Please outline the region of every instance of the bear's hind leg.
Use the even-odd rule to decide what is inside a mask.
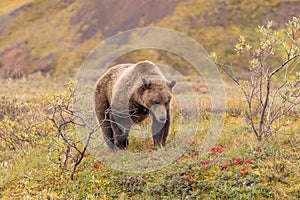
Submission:
[[[105,141],[110,150],[116,149],[115,148],[114,142],[113,131],[110,122],[109,114],[106,112],[109,107],[109,105],[108,101],[105,96],[104,94],[103,96],[104,91],[100,92],[97,91],[95,97],[95,110],[98,121],[101,127],[103,138]]]
[[[106,143],[110,150],[114,150],[115,148],[114,142],[113,131],[111,125],[109,121],[103,121],[101,127],[103,133],[103,137]]]

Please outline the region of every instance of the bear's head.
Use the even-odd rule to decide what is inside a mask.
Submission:
[[[159,122],[161,123],[165,123],[168,119],[167,113],[168,113],[170,101],[171,101],[172,93],[172,89],[176,83],[176,81],[167,82],[165,85],[157,84],[159,83],[152,82],[144,78],[142,78],[143,85],[141,88],[139,96],[139,103],[149,110],[150,114]]]

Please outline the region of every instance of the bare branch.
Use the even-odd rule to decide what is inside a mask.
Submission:
[[[298,55],[295,55],[289,59],[288,59],[285,61],[277,68],[268,75],[270,78],[278,72],[289,63],[293,60],[300,56],[300,54],[296,54]]]

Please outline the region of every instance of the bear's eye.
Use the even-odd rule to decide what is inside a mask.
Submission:
[[[154,99],[153,104],[159,104],[159,102],[155,100]]]

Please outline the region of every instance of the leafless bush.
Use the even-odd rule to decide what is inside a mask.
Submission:
[[[261,36],[257,42],[251,43],[241,35],[235,47],[238,56],[244,56],[250,58],[249,63],[250,77],[245,80],[241,80],[231,72],[232,66],[224,64],[218,62],[214,53],[212,55],[215,59],[215,63],[238,85],[245,97],[247,105],[247,118],[253,131],[260,141],[265,136],[269,136],[277,130],[288,113],[297,108],[300,102],[300,81],[299,58],[300,54],[299,50],[300,42],[299,32],[300,26],[300,19],[295,17],[286,24],[286,25],[283,33],[274,29],[271,21],[265,26],[258,27],[258,31]]]
[[[99,126],[95,127],[90,126],[82,116],[82,111],[73,109],[73,101],[75,97],[75,81],[68,82],[68,90],[66,93],[59,95],[55,95],[49,96],[48,100],[51,107],[52,113],[50,119],[53,123],[55,127],[57,133],[56,138],[56,146],[50,146],[49,149],[52,152],[57,152],[57,158],[55,161],[60,167],[64,169],[68,168],[68,165],[71,165],[70,172],[70,177],[73,181],[74,175],[78,166],[81,162],[85,155],[87,151],[88,146],[93,134],[99,129]],[[84,142],[78,137],[77,130],[79,128],[84,128],[89,131]]]
[[[53,123],[57,134],[56,135],[53,142],[49,145],[49,153],[53,156],[49,156],[49,158],[64,170],[70,170],[70,177],[73,181],[74,175],[78,166],[82,161],[86,154],[90,143],[92,139],[95,139],[94,136],[99,130],[100,125],[98,124],[93,126],[87,119],[87,111],[74,107],[75,100],[80,101],[79,93],[76,93],[76,85],[74,81],[70,81],[67,85],[68,89],[65,93],[56,95],[54,94],[48,97],[48,102],[51,108],[51,115],[49,118]],[[124,113],[109,109],[106,111],[108,114],[113,112],[115,116],[116,115],[124,116],[129,117],[127,115],[128,111]],[[78,133],[80,130],[84,130],[84,135],[86,132],[85,139],[81,138]],[[116,123],[122,128],[122,125],[114,122],[109,119],[104,119],[103,122],[108,121],[112,123]],[[106,141],[102,140],[101,139],[101,143],[96,146],[106,145]],[[91,95],[91,92],[87,92],[87,95]],[[90,115],[94,118],[96,116]]]

